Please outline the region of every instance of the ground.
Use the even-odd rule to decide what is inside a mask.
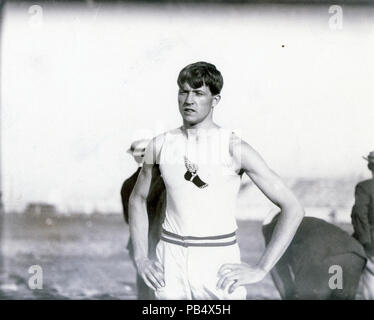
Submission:
[[[11,299],[136,299],[135,282],[135,270],[129,258],[126,248],[129,232],[128,226],[124,223],[122,215],[112,215],[100,215],[42,218],[34,218],[14,215],[6,217],[3,234],[3,264],[4,272],[1,276],[0,294],[2,298]],[[255,221],[238,221],[239,228],[238,236],[243,262],[254,263],[260,256],[265,247],[261,231],[261,222]],[[247,287],[247,299],[280,299],[271,279],[269,275],[262,281]],[[29,273],[29,268],[34,265],[42,266],[43,276],[43,289],[29,289],[29,279],[33,274]]]

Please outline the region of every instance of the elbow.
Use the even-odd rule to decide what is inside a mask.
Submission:
[[[299,201],[295,198],[285,203],[284,203],[280,205],[282,212],[293,218],[293,219],[301,221],[304,217],[305,216],[305,212],[304,208]]]
[[[305,214],[305,211],[303,206],[297,201],[297,202],[294,206],[292,211],[294,218],[299,220],[300,221],[304,218]]]

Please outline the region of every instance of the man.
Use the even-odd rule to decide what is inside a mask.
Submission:
[[[160,228],[164,214],[165,198],[165,187],[157,166],[154,166],[152,173],[152,179],[150,191],[147,197],[147,209],[149,225],[148,239],[149,255],[155,259],[155,249],[160,237]],[[135,161],[138,163],[138,168],[134,174],[126,180],[124,182],[121,188],[121,196],[124,218],[127,224],[129,222],[128,205],[130,195],[135,185],[136,181],[141,169],[144,158],[145,149],[150,140],[137,140],[132,143],[130,149],[126,151],[133,156]],[[136,282],[138,299],[145,300],[154,299],[153,291],[146,285],[141,277],[137,274]],[[130,238],[127,247],[130,257],[135,265],[133,246],[131,236]]]
[[[355,203],[352,209],[351,217],[354,230],[353,236],[363,245],[368,258],[365,270],[364,270],[361,281],[361,293],[365,299],[374,300],[374,151],[371,151],[367,157],[363,157],[368,163],[367,165],[372,174],[372,178],[358,183],[355,189]]]
[[[254,149],[230,130],[219,127],[213,120],[213,111],[220,101],[220,93],[223,86],[223,77],[213,64],[202,62],[198,62],[186,66],[179,74],[177,83],[179,87],[178,96],[179,111],[183,120],[182,126],[154,138],[146,149],[145,161],[131,196],[129,204],[130,231],[133,239],[135,260],[139,274],[149,287],[153,288],[157,299],[246,299],[246,293],[244,285],[261,281],[276,263],[288,246],[304,214],[301,206],[293,194],[267,165]],[[235,206],[240,185],[240,177],[244,171],[269,199],[279,206],[282,212],[269,245],[256,265],[250,266],[241,262],[236,236]],[[157,260],[150,259],[147,253],[147,236],[148,223],[146,213],[146,195],[151,183],[151,169],[154,163],[159,163],[161,173],[165,183],[167,196],[165,218],[160,242],[157,246]]]
[[[363,248],[359,242],[347,233],[336,226],[314,217],[305,217],[302,221],[291,243],[284,254],[272,270],[271,273],[274,283],[278,290],[282,299],[305,299],[312,300],[343,299],[355,299],[360,277],[366,262],[366,257]],[[266,244],[268,244],[271,238],[273,230],[280,215],[276,215],[271,222],[263,227],[263,232]],[[342,275],[341,281],[332,277]],[[337,266],[341,267],[341,272],[337,269],[332,266]]]

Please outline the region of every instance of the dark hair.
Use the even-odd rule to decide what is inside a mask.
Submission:
[[[223,85],[223,78],[221,74],[214,65],[206,62],[195,62],[197,63],[190,64],[185,67],[180,71],[177,82],[180,89],[185,82],[194,89],[200,88],[205,84],[211,91],[212,95],[216,95],[220,93],[222,89]]]
[[[368,165],[368,169],[372,171],[374,171],[374,162],[369,162]]]

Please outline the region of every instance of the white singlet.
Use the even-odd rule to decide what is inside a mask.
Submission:
[[[166,186],[167,196],[166,215],[163,226],[165,230],[181,235],[202,236],[207,236],[231,233],[237,229],[235,218],[235,212],[237,197],[240,186],[240,177],[230,154],[229,147],[232,132],[221,128],[194,130],[183,131],[179,128],[166,133],[160,156],[160,170]],[[185,157],[193,164],[197,165],[197,176],[208,186],[200,188],[190,181],[186,180],[184,176],[187,171],[185,163]]]
[[[240,187],[239,164],[235,163],[230,153],[230,143],[232,131],[220,128],[208,129],[186,129],[179,128],[165,133],[159,159],[161,175],[165,183],[167,195],[165,219],[163,223],[163,233],[156,250],[157,258],[164,268],[165,286],[155,292],[156,298],[161,299],[246,299],[246,291],[244,287],[240,287],[230,294],[225,290],[215,288],[218,278],[217,273],[221,265],[227,263],[240,263],[240,253],[235,234],[237,227],[235,216],[235,211],[238,192]]]

